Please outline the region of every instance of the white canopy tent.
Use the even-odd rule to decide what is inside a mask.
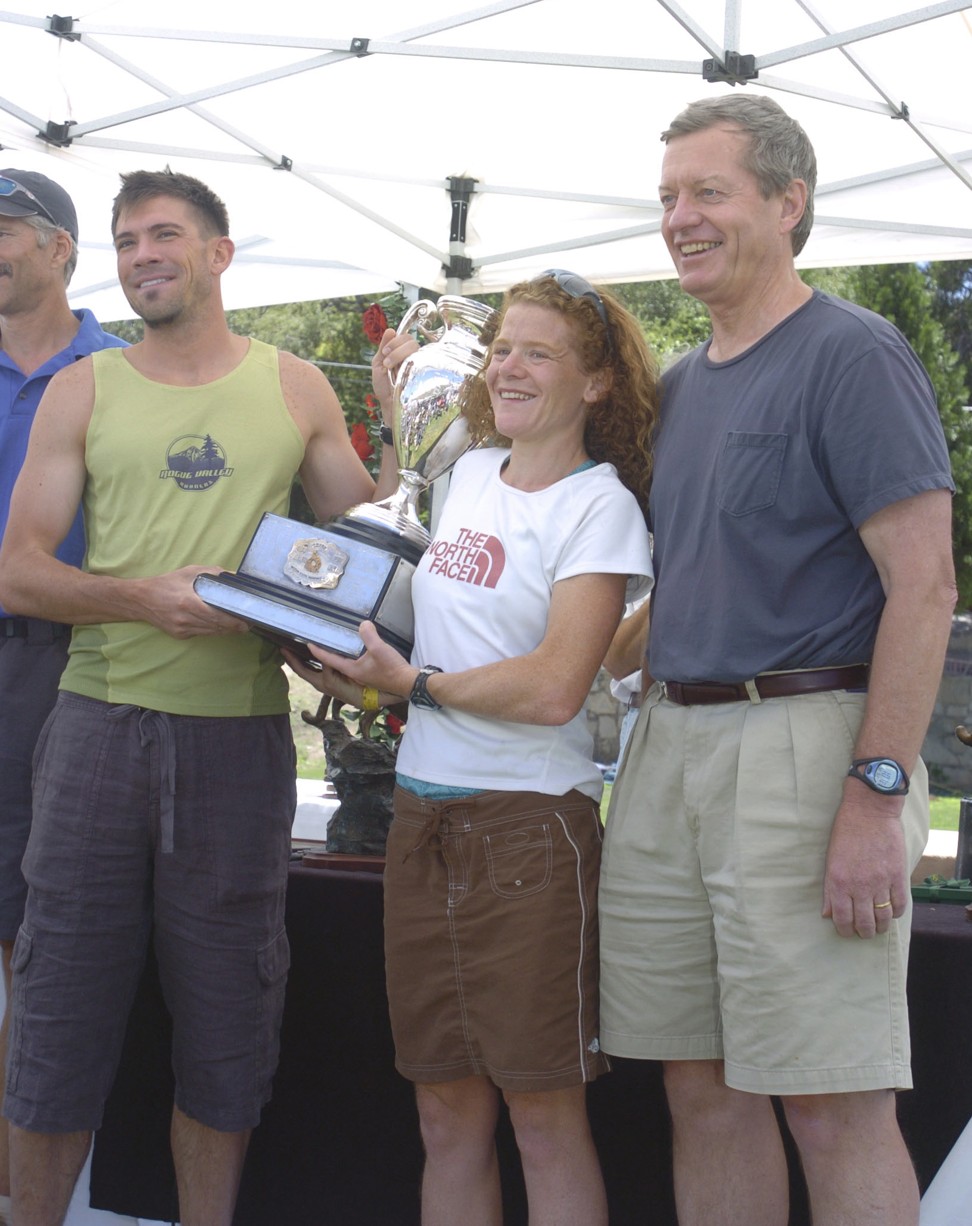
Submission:
[[[972,51],[972,9],[956,0],[909,8],[898,0],[494,0],[471,9],[461,0],[426,0],[412,8],[386,0],[340,3],[336,0],[171,0],[164,6],[89,0],[81,15],[49,15],[59,0],[16,0],[17,10],[0,12],[0,165],[41,170],[62,182],[75,196],[81,223],[81,259],[71,298],[109,320],[131,314],[115,283],[108,214],[121,170],[168,165],[204,178],[226,199],[239,252],[223,288],[230,307],[383,291],[402,283],[471,294],[497,289],[550,265],[571,267],[598,282],[631,281],[672,275],[658,228],[659,132],[687,101],[731,88],[767,91],[803,123],[817,149],[820,174],[816,225],[800,263],[815,266],[972,257],[972,110],[967,83]]]

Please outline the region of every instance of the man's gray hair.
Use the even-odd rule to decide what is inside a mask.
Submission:
[[[660,136],[665,144],[675,138],[723,124],[738,128],[750,138],[745,166],[755,177],[764,199],[784,191],[794,179],[803,180],[807,188],[807,200],[803,216],[790,235],[794,257],[802,251],[812,227],[817,170],[814,150],[802,127],[773,100],[762,95],[732,94],[698,100],[688,105]]]
[[[78,255],[77,243],[69,232],[57,226],[48,219],[38,215],[29,215],[19,219],[35,230],[37,234],[37,245],[41,248],[46,248],[55,234],[59,232],[65,234],[71,244],[71,252],[63,270],[65,286],[69,285],[77,265]]]

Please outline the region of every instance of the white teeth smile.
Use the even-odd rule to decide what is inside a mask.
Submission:
[[[528,394],[509,391],[500,392],[501,399],[506,400],[513,400],[522,401],[531,399],[532,397]]]
[[[165,283],[168,279],[163,277],[164,278],[157,278],[150,280],[144,281],[139,284],[139,288],[148,288]]]
[[[679,249],[681,254],[686,255],[692,255],[719,247],[721,243],[713,241],[708,242],[699,242],[683,244]]]

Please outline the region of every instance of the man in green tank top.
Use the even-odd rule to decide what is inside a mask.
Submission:
[[[13,1211],[30,1223],[61,1223],[117,1064],[130,1002],[152,928],[166,999],[173,1016],[176,1086],[172,1138],[183,1226],[230,1226],[248,1137],[270,1095],[288,961],[283,909],[295,795],[287,690],[278,653],[234,618],[202,602],[192,588],[197,574],[235,568],[263,512],[285,513],[295,472],[320,520],[396,487],[394,455],[386,447],[377,489],[350,445],[342,409],[324,375],[309,363],[229,331],[219,288],[234,254],[225,207],[206,185],[185,175],[145,171],[124,175],[111,219],[121,285],[146,329],[140,344],[76,362],[56,375],[38,411],[0,556],[0,600],[9,612],[75,626],[57,708],[43,735],[37,767],[33,834],[23,866],[29,889],[26,917],[14,950],[14,1019],[4,1115],[10,1120]],[[55,555],[82,504],[89,544],[83,566],[70,566]],[[387,378],[375,382],[388,415]]]

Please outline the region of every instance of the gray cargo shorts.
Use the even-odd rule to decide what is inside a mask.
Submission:
[[[176,716],[62,693],[38,744],[32,829],[23,867],[29,888],[26,915],[15,945],[5,1116],[20,1127],[46,1133],[96,1129],[112,1082],[150,934],[153,938],[165,1000],[172,1015],[176,1104],[185,1114],[214,1129],[236,1132],[256,1125],[276,1068],[289,950],[283,923],[295,793],[295,760],[288,716],[214,717]]]

